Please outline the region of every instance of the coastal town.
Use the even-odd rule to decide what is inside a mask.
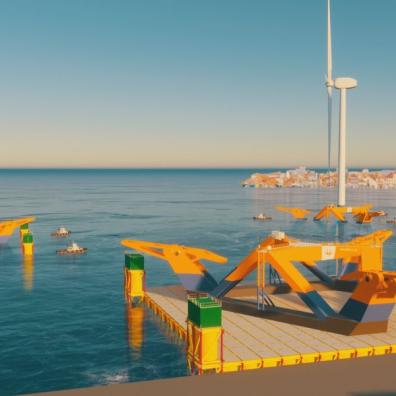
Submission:
[[[241,183],[243,187],[266,188],[334,188],[337,184],[337,172],[318,172],[314,170],[307,169],[306,167],[298,167],[300,168],[283,171],[276,171],[269,173],[255,173]],[[364,169],[360,171],[347,171],[347,177],[346,184],[347,188],[357,189],[361,188],[386,190],[387,189],[396,189],[396,170],[374,170]]]

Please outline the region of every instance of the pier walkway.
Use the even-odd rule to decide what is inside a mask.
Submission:
[[[226,298],[223,313],[224,343],[224,359],[221,372],[231,372],[263,368],[295,365],[382,355],[396,353],[396,311],[392,314],[387,332],[378,334],[346,336],[335,333],[264,318],[238,312],[232,309],[232,305]],[[184,288],[177,286],[154,288],[147,290],[145,300],[146,304],[182,338],[186,336],[187,303]],[[271,295],[271,298],[278,307],[302,311],[307,310],[296,295],[291,293]],[[322,291],[323,295],[332,306],[337,309],[347,300],[348,293],[334,291]],[[255,288],[243,288],[235,289],[233,298],[252,303],[256,303]]]

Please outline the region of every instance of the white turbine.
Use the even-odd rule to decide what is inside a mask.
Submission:
[[[346,95],[347,89],[351,89],[357,87],[358,83],[356,79],[350,78],[336,78],[334,86],[335,88],[340,90],[339,134],[339,142],[338,165],[338,206],[345,206],[346,202]]]
[[[338,165],[338,206],[345,206],[346,202],[346,93],[347,89],[351,89],[357,87],[358,84],[356,80],[351,78],[337,78],[334,82],[333,77],[332,44],[331,11],[331,0],[327,0],[327,71],[326,84],[328,96],[328,165],[329,171],[331,166],[331,151],[332,129],[332,95],[333,87],[340,90],[339,138]]]
[[[328,96],[328,170],[330,173],[331,165],[331,155],[332,133],[332,90],[334,86],[332,64],[332,40],[331,17],[331,8],[330,1],[332,0],[327,0],[327,69],[326,84]]]

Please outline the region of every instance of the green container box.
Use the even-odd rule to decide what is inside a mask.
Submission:
[[[29,223],[27,223],[22,225],[21,224],[20,229],[27,230],[29,229]]]
[[[144,270],[144,257],[140,254],[126,254],[125,257],[125,267],[129,270]]]
[[[28,234],[23,235],[23,243],[33,243],[33,235],[30,233],[26,233]]]
[[[201,328],[216,327],[221,327],[222,323],[222,309],[221,304],[217,301],[210,297],[200,297],[196,298],[188,298],[188,320],[195,324],[197,326]]]

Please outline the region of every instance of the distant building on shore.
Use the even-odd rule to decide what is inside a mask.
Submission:
[[[268,188],[334,188],[337,184],[337,172],[324,172],[322,173],[307,169],[306,167],[298,167],[300,168],[283,171],[278,171],[270,173],[254,173],[247,179],[242,182],[243,187]],[[387,189],[396,189],[396,170],[382,170],[370,171],[368,168],[361,171],[347,171],[347,188]]]

